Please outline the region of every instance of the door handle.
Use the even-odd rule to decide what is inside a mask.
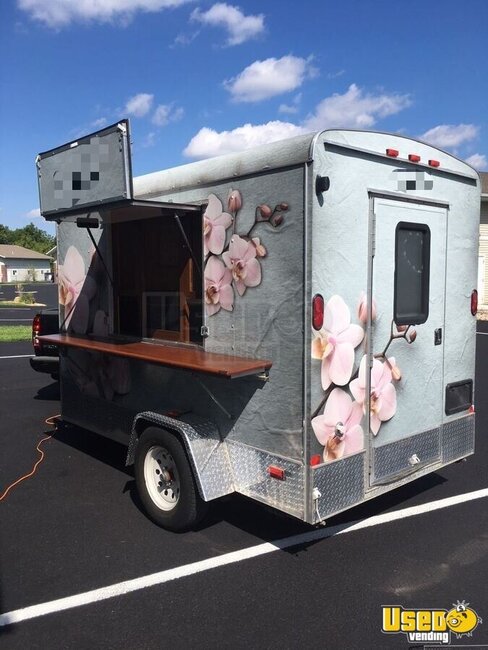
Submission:
[[[441,345],[442,343],[442,328],[437,328],[434,333],[434,345]]]

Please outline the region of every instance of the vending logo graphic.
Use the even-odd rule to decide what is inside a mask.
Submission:
[[[432,642],[445,645],[449,645],[451,641],[451,634],[454,633],[457,639],[466,636],[471,637],[473,632],[482,621],[481,617],[463,600],[453,604],[453,608],[449,610],[443,609],[405,609],[400,606],[382,606],[382,632],[386,634],[405,634],[408,642]]]

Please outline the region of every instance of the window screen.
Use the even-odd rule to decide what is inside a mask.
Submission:
[[[413,223],[399,222],[396,229],[395,254],[394,309],[394,320],[397,325],[412,325],[425,323],[428,319],[429,299],[430,265],[430,230],[427,225]]]

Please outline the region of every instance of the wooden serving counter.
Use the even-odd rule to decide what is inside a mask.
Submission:
[[[194,348],[178,345],[169,345],[140,341],[126,341],[115,339],[76,336],[63,334],[39,336],[40,340],[46,343],[108,354],[190,371],[219,376],[231,379],[263,373],[271,368],[273,361],[247,358],[208,352],[198,348]]]

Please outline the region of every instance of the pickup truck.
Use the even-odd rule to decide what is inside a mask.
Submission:
[[[39,340],[39,336],[51,334],[57,334],[59,331],[59,323],[58,310],[55,308],[43,310],[36,314],[33,320],[32,327],[32,340],[35,356],[30,358],[30,365],[35,371],[50,374],[54,380],[59,380],[59,351],[57,346],[43,343]]]

